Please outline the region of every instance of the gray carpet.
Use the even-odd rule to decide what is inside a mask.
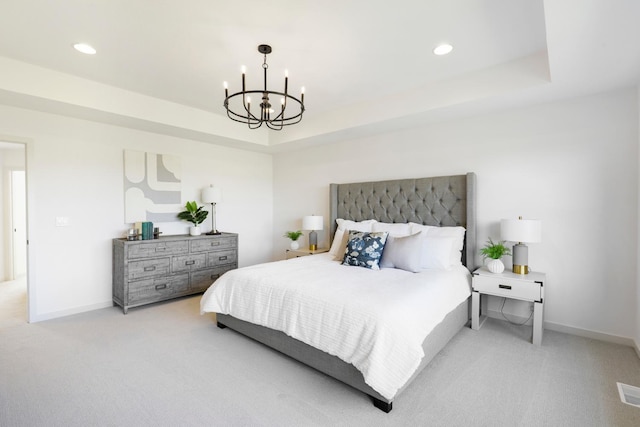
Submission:
[[[640,409],[620,403],[615,381],[640,386],[640,362],[632,348],[546,331],[542,348],[529,344],[531,328],[515,326],[490,318],[479,332],[464,328],[396,401],[390,415],[377,410],[365,395],[227,329],[217,329],[213,316],[199,316],[199,296],[131,310],[126,316],[115,307],[40,323],[25,324],[24,307],[23,293],[10,291],[6,283],[0,286],[0,426],[435,426],[640,426]]]

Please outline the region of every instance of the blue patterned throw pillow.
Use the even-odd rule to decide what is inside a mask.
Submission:
[[[369,232],[349,231],[349,238],[343,260],[343,265],[358,266],[375,270],[379,270],[379,263],[383,253],[386,241],[388,236],[388,232]]]

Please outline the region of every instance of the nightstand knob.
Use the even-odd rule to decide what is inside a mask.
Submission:
[[[499,284],[499,288],[501,289],[505,289],[510,290],[513,288],[509,285],[507,285]]]

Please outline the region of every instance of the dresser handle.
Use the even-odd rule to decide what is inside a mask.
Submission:
[[[189,261],[185,261],[185,265],[191,265],[195,264],[195,260],[191,260]]]
[[[211,244],[209,245],[214,246],[219,246],[220,244],[220,242],[211,242]]]
[[[155,266],[152,266],[148,267],[144,267],[144,271],[146,272],[150,271],[154,271],[156,268]]]
[[[499,288],[501,289],[505,289],[510,290],[513,288],[509,285],[507,285],[499,284]]]
[[[219,274],[215,274],[210,276],[211,280],[215,280],[214,281],[218,279],[220,276]]]
[[[227,260],[227,256],[220,256],[219,259],[220,261]]]
[[[166,249],[166,247],[156,247],[155,251],[156,249],[156,253],[157,252],[165,251]]]
[[[167,284],[158,284],[160,285],[156,285],[155,288],[156,290],[160,290],[165,289],[167,288]]]

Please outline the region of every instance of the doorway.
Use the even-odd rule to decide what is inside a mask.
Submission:
[[[0,321],[28,322],[27,291],[27,243],[26,172],[26,155],[25,144],[0,141],[0,164],[2,168],[0,183],[2,190],[2,198],[0,198],[0,208],[2,246],[0,248],[0,303]]]

